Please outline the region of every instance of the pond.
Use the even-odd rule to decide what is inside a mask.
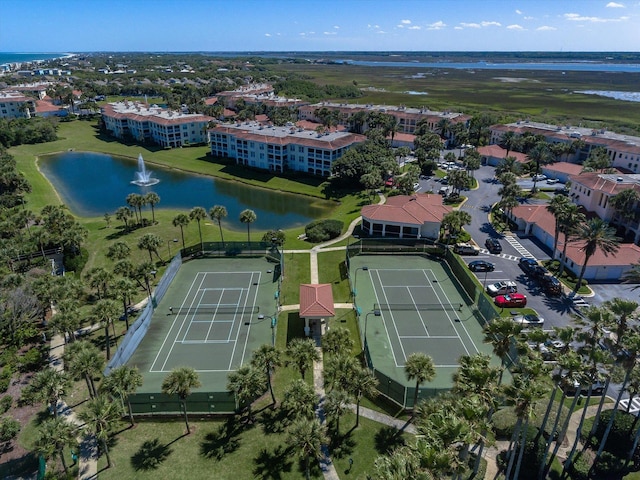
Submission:
[[[239,229],[246,228],[239,221],[240,211],[250,209],[256,213],[257,219],[251,226],[259,230],[292,228],[329,215],[334,205],[330,202],[300,195],[283,193],[246,185],[239,182],[227,181],[147,164],[146,168],[160,182],[151,186],[138,186],[131,183],[136,177],[138,166],[135,160],[88,152],[66,152],[39,158],[39,169],[55,188],[62,200],[74,214],[87,217],[100,216],[107,212],[113,214],[120,206],[126,206],[126,196],[131,193],[145,194],[152,191],[158,194],[161,200],[156,209],[178,209],[188,211],[195,206],[202,206],[208,211],[213,205],[224,205],[228,212],[228,218],[222,222],[226,228]]]

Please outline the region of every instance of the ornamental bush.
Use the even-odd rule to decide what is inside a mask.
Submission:
[[[309,241],[314,242],[321,242],[336,238],[340,235],[344,226],[344,222],[337,220],[328,219],[326,220],[317,220],[310,223],[305,227],[305,233]]]

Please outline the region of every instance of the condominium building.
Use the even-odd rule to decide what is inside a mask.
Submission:
[[[36,108],[36,99],[25,95],[24,93],[13,90],[5,90],[0,92],[0,118],[12,119],[21,118],[30,118],[35,114]]]
[[[217,125],[208,131],[212,155],[235,159],[237,164],[278,172],[289,170],[299,171],[326,177],[330,175],[333,162],[339,158],[351,147],[366,140],[364,136],[341,131],[327,132],[318,132],[292,126],[266,126],[256,122]]]
[[[206,131],[210,121],[215,120],[211,117],[199,114],[187,114],[162,108],[156,105],[149,105],[144,103],[124,101],[108,104],[102,107],[101,111],[106,130],[115,137],[121,139],[132,139],[139,142],[152,142],[165,147],[180,147],[188,145],[201,144],[208,142]]]
[[[425,121],[431,131],[437,132],[444,119],[453,124],[460,123],[467,124],[472,117],[461,113],[451,112],[437,112],[422,108],[414,108],[402,106],[391,106],[367,104],[365,105],[323,102],[310,105],[300,106],[299,111],[299,120],[321,121],[316,113],[323,108],[334,111],[340,112],[343,122],[347,123],[352,116],[359,112],[371,113],[376,112],[391,115],[397,119],[398,133],[414,134],[416,127],[420,121]],[[367,129],[367,124],[363,124],[363,131]]]
[[[521,121],[515,123],[494,125],[491,128],[490,144],[500,143],[502,137],[506,132],[511,131],[518,135],[529,133],[535,135],[541,135],[550,143],[560,143],[573,144],[579,140],[580,148],[576,149],[575,153],[568,155],[564,159],[576,163],[582,163],[595,147],[604,147],[611,161],[613,167],[622,168],[634,173],[640,173],[640,137],[620,134],[603,129],[598,129],[570,126],[560,126],[535,122]]]

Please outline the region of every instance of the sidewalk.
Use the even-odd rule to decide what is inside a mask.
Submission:
[[[79,470],[78,480],[88,480],[97,478],[97,469],[98,451],[96,438],[91,434],[81,435],[79,431],[80,449],[78,462]],[[54,369],[58,371],[64,371],[64,366],[63,358],[65,346],[65,338],[61,335],[55,335],[50,339],[49,356],[49,365]],[[76,425],[80,431],[84,428],[84,423],[78,419],[74,412],[64,401],[60,401],[57,406],[58,413],[65,418],[71,423]],[[99,324],[95,324],[79,330],[76,333],[80,336],[101,328]]]

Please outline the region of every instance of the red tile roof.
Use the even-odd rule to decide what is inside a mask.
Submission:
[[[218,100],[217,97],[209,97],[204,100],[205,105],[209,105],[208,106],[216,104]]]
[[[542,167],[546,170],[553,172],[565,173],[571,175],[577,175],[581,173],[582,169],[582,165],[572,163],[564,162],[558,162],[556,163],[549,164]]]
[[[361,211],[362,216],[369,220],[374,220],[415,225],[422,225],[426,222],[441,222],[444,215],[452,211],[452,208],[442,204],[442,196],[435,194],[417,194],[415,195],[404,195],[389,197],[385,204],[380,205],[376,204],[363,207]]]
[[[569,178],[572,183],[582,185],[589,189],[606,193],[611,195],[615,195],[627,189],[633,189],[640,194],[640,185],[637,183],[631,183],[627,181],[623,182],[619,182],[612,178],[616,175],[606,175],[596,172],[587,172],[579,175],[571,175]]]
[[[503,148],[496,144],[486,146],[478,147],[477,149],[480,155],[483,156],[500,159],[504,159],[507,155],[507,150]],[[525,163],[529,161],[526,155],[522,153],[511,151],[508,152],[509,156],[515,157],[517,162],[521,163]]]
[[[334,307],[332,289],[331,284],[300,284],[300,317],[314,317],[318,318],[331,317],[335,316],[335,311]]]

